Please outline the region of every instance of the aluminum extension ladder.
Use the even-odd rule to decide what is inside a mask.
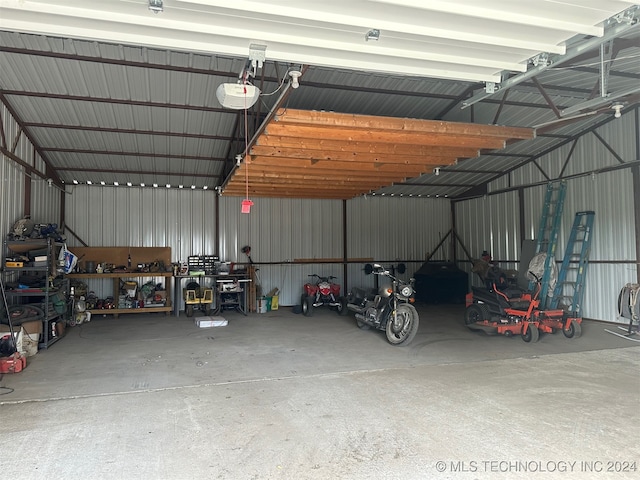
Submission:
[[[573,317],[581,317],[582,302],[585,278],[587,271],[595,212],[593,211],[583,211],[576,214],[565,252],[563,261],[558,275],[558,279],[549,305],[550,309],[556,309],[563,299],[563,308]],[[569,271],[575,272],[575,279],[567,280]]]
[[[545,307],[542,304],[547,298],[552,270],[552,266],[555,261],[555,254],[556,250],[558,233],[561,221],[566,191],[566,183],[563,179],[562,181],[552,182],[548,183],[536,241],[536,248],[535,253],[546,253],[543,276],[540,280],[541,284],[541,288],[539,296],[541,303],[541,308]],[[529,285],[529,290],[533,291],[536,285],[532,280]]]

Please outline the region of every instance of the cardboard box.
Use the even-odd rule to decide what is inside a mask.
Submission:
[[[38,320],[27,322],[22,323],[22,327],[25,331],[26,333],[31,334],[41,334],[43,331],[43,325],[42,321]]]

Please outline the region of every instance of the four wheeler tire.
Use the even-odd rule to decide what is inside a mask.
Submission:
[[[415,336],[419,327],[419,316],[414,306],[409,304],[399,304],[396,310],[396,318],[390,317],[387,322],[385,331],[386,331],[387,340],[393,345],[398,346],[404,346],[409,344]]]
[[[568,327],[563,328],[562,331],[566,338],[580,338],[582,331],[581,324],[574,320],[576,319],[571,319],[570,323],[569,323]]]
[[[487,306],[483,304],[473,304],[466,308],[465,315],[465,325],[470,325],[478,322],[482,322],[490,319],[490,314],[489,310]]]
[[[204,312],[205,316],[210,316],[211,314],[212,309],[211,308],[211,304],[204,304]]]
[[[315,299],[311,296],[307,296],[302,298],[302,310],[304,315],[308,317],[312,316],[314,312],[314,308],[313,304]]]
[[[24,305],[14,305],[9,307],[8,311],[12,326],[18,326],[26,322],[42,319],[45,315],[43,309],[35,305],[26,304]],[[7,318],[2,318],[0,323],[8,324],[9,323]]]
[[[186,316],[188,317],[192,317],[194,313],[194,306],[191,304],[187,304],[185,308]]]
[[[338,302],[339,300],[339,305],[337,308],[338,313],[343,316],[345,316],[349,314],[349,310],[347,307],[347,302],[348,304],[346,297],[339,297]]]
[[[530,343],[528,342],[534,343],[538,341],[539,339],[539,331],[535,324],[530,323],[525,333],[524,331],[521,336],[522,336],[523,341]]]

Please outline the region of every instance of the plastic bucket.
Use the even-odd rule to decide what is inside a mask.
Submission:
[[[257,312],[260,313],[265,313],[268,311],[267,308],[267,299],[264,297],[262,297],[258,299],[257,306]]]

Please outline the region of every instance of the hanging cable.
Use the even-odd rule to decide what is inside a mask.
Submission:
[[[248,113],[245,107],[244,113],[245,135],[245,147],[244,151],[245,171],[245,180],[246,194],[245,198],[248,199],[249,197],[249,191],[248,162]]]

